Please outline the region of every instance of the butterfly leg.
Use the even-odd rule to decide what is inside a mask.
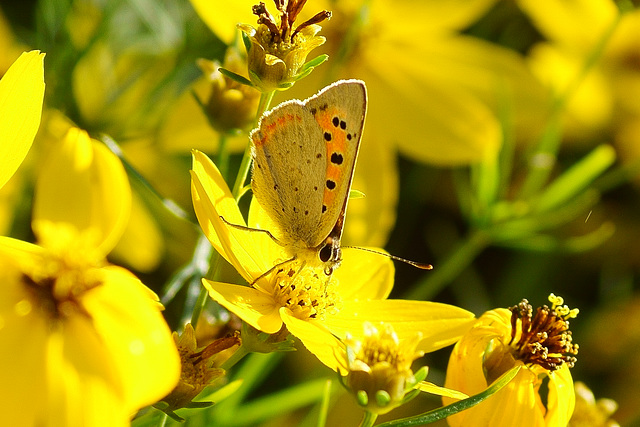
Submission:
[[[295,261],[298,258],[294,256],[290,259],[281,262],[276,264],[265,272],[253,280],[250,284],[253,288],[253,285],[263,278],[267,276],[275,270],[280,267],[288,263]],[[260,231],[264,231],[269,232],[265,230],[251,229],[252,230]]]
[[[219,216],[219,217],[223,222],[229,226],[234,227],[234,228],[246,231],[258,232],[262,232],[266,234],[277,244],[281,246],[285,245],[279,241],[270,231],[261,229],[253,228],[246,226],[231,223],[226,220],[223,216]]]

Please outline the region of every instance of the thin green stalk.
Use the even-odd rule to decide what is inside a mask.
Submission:
[[[245,150],[241,163],[233,188],[232,193],[237,200],[240,194],[249,173],[251,162],[251,147],[249,144]],[[270,92],[263,92],[261,95],[258,107],[254,124],[257,124],[260,118],[269,107],[275,93],[275,91]]]
[[[221,369],[228,370],[232,367],[249,353],[245,346],[241,345],[220,367]]]
[[[218,147],[218,152],[216,158],[216,164],[221,174],[225,179],[228,177],[229,169],[229,158],[228,141],[229,139],[227,134],[220,134],[219,138]]]
[[[378,416],[378,415],[373,413],[369,411],[365,411],[363,418],[359,426],[362,427],[372,427],[376,420]]]
[[[332,385],[332,381],[327,379],[323,392],[323,397],[321,403],[317,420],[317,427],[325,427],[329,409],[331,395]]]
[[[251,149],[249,145],[245,150],[237,176],[232,191],[233,195],[237,201],[249,173],[251,162]]]
[[[409,292],[405,296],[406,299],[417,300],[429,300],[453,280],[460,275],[460,273],[470,265],[479,253],[489,245],[491,241],[490,236],[485,232],[481,230],[476,230],[461,243],[458,246],[453,252],[441,265],[435,265],[433,272],[426,273],[425,280],[420,282]]]

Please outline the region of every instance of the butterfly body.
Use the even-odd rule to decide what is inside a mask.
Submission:
[[[276,230],[270,230],[291,256],[316,265],[323,265],[328,275],[341,261],[340,243],[348,199],[366,114],[366,89],[363,82],[356,80],[343,80],[330,85],[314,96],[304,101],[293,100],[280,104],[262,117],[258,126],[251,134],[253,163],[252,186],[254,196],[276,226]]]

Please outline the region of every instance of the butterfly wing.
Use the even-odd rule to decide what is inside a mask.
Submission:
[[[251,133],[253,145],[253,160],[252,187],[254,195],[265,211],[278,226],[280,230],[273,230],[280,241],[286,245],[309,246],[308,242],[312,241],[320,221],[323,192],[322,179],[325,174],[326,162],[326,151],[322,138],[322,131],[302,102],[295,100],[281,104],[262,117],[258,128]]]
[[[281,104],[262,117],[258,128],[251,133],[254,162],[252,180],[254,196],[279,228],[277,236],[284,244],[316,249],[338,227],[337,243],[340,236],[366,111],[366,91],[363,81],[349,80],[335,83],[304,102],[292,101]]]
[[[356,80],[347,80],[338,82],[328,87],[315,96],[307,100],[305,104],[322,130],[322,136],[326,150],[326,164],[323,185],[322,214],[317,228],[320,230],[313,246],[317,246],[331,234],[335,234],[332,238],[340,240],[346,209],[366,114],[366,88],[363,82]]]

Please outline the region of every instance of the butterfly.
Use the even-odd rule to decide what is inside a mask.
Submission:
[[[367,102],[367,92],[364,82],[357,80],[341,80],[326,87],[315,95],[303,101],[293,100],[280,104],[262,116],[256,129],[251,132],[253,166],[251,184],[254,197],[275,225],[276,230],[270,230],[279,244],[284,247],[292,258],[324,267],[325,274],[330,275],[342,260],[341,241],[350,190],[366,116]]]

